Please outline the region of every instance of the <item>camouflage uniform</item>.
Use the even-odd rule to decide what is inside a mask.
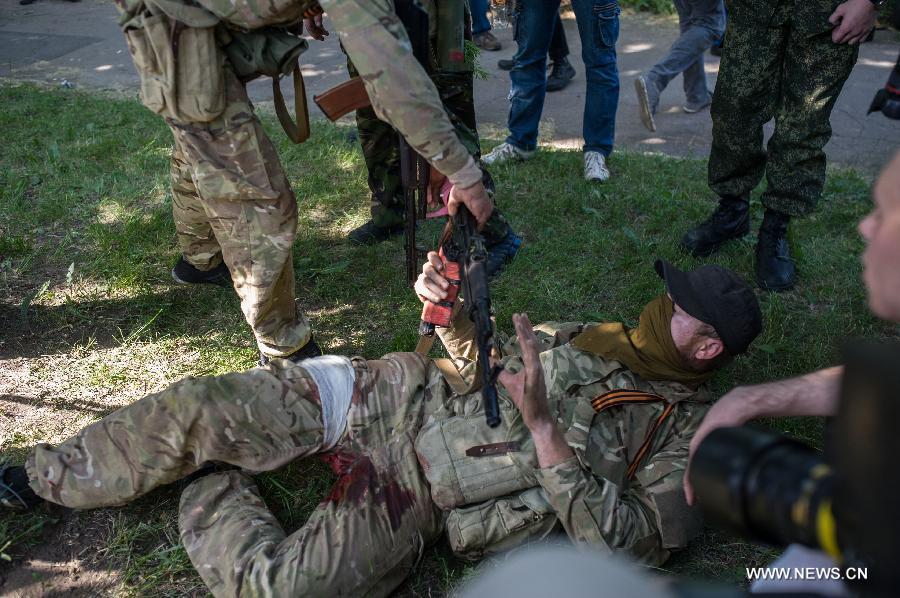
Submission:
[[[855,63],[858,53],[858,46],[832,43],[828,18],[842,0],[731,0],[726,1],[728,20],[720,69],[712,106],[713,138],[708,167],[710,188],[721,197],[747,197],[766,173],[768,185],[761,199],[766,207],[793,216],[802,216],[813,210],[820,198],[825,178],[826,157],[823,148],[831,136],[830,115],[839,94]],[[763,125],[774,117],[776,130],[768,143],[768,153],[763,147]]]
[[[296,202],[274,148],[253,112],[243,84],[238,81],[222,52],[213,45],[197,48],[197,42],[219,22],[247,31],[273,25],[297,25],[313,0],[302,2],[283,0],[259,3],[242,0],[201,0],[196,3],[146,0],[116,0],[135,65],[141,78],[141,97],[147,107],[165,117],[176,139],[171,164],[174,216],[179,244],[187,262],[200,270],[210,270],[224,260],[229,268],[246,320],[253,330],[261,352],[268,356],[286,356],[306,344],[310,337],[309,324],[294,304],[294,280],[291,251],[296,234]],[[481,179],[481,172],[445,114],[438,95],[423,70],[415,65],[404,29],[393,13],[391,0],[324,0],[321,4],[328,10],[348,52],[363,76],[375,110],[402,132],[413,147],[454,183],[469,186]],[[196,105],[202,95],[209,102],[198,111]],[[178,41],[164,37],[178,35]]]
[[[368,173],[368,183],[371,193],[371,211],[373,223],[379,227],[392,227],[403,223],[405,219],[405,201],[401,184],[399,146],[396,131],[386,122],[378,118],[371,106],[356,111],[357,128]],[[470,154],[479,159],[481,153],[474,108],[473,75],[471,70],[458,73],[441,71],[435,56],[436,37],[435,8],[433,2],[423,2],[422,6],[428,12],[431,31],[429,35],[429,71],[447,114],[460,140]],[[358,73],[349,57],[346,66],[351,77],[357,77]],[[471,37],[467,26],[467,38]]]
[[[346,427],[326,456],[339,475],[338,482],[301,529],[287,536],[266,507],[248,473],[232,471],[207,475],[191,483],[182,495],[179,520],[181,537],[193,564],[214,595],[386,595],[407,576],[424,549],[445,530],[456,553],[471,559],[543,537],[562,526],[572,541],[604,550],[626,551],[651,565],[663,562],[671,550],[685,546],[698,522],[683,500],[682,483],[690,438],[707,410],[710,394],[673,383],[646,382],[615,361],[602,359],[565,344],[582,326],[566,324],[537,327],[550,403],[576,456],[548,469],[539,469],[530,435],[501,387],[502,428],[485,427],[480,393],[455,395],[432,362],[415,353],[392,353],[379,360],[352,359],[354,378]],[[187,379],[105,417],[58,446],[38,445],[26,462],[31,486],[39,496],[66,506],[81,508],[120,504],[191,473],[207,460],[229,463],[248,471],[270,470],[325,449],[324,399],[305,365],[275,359],[266,367],[222,376]],[[661,403],[627,404],[596,414],[591,405],[592,398],[618,387],[662,394]],[[470,327],[442,331],[449,351],[463,365],[471,355]],[[465,450],[492,438],[518,441],[519,448],[486,457],[466,457]],[[502,347],[508,369],[521,367],[515,337]],[[637,459],[636,474],[630,479],[625,470]],[[638,455],[649,436],[649,449]]]

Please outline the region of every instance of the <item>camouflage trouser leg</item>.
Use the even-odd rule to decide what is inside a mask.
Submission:
[[[792,28],[789,35],[784,62],[781,96],[775,117],[775,130],[768,144],[769,155],[766,167],[767,188],[762,197],[762,202],[766,207],[795,216],[802,216],[814,210],[821,196],[826,174],[826,156],[823,149],[831,137],[830,115],[841,91],[857,60],[859,45],[833,44],[830,30],[811,37]]]
[[[88,508],[123,504],[161,485],[173,482],[195,471],[206,461],[220,461],[256,471],[275,469],[294,459],[317,452],[323,440],[323,424],[315,386],[300,367],[281,370],[269,367],[213,377],[186,379],[121,409],[86,427],[73,437],[56,446],[42,444],[35,447],[26,462],[32,488],[45,499],[71,508]]]
[[[435,368],[425,369],[423,359],[413,354],[396,354],[377,361],[369,361],[366,372],[357,371],[357,387],[348,420],[348,433],[335,452],[339,480],[303,527],[288,537],[265,505],[250,477],[236,471],[208,476],[191,484],[182,495],[179,518],[182,541],[198,571],[214,595],[336,596],[387,595],[409,574],[425,547],[439,537],[441,521],[414,451],[414,436],[430,403],[440,402],[442,394],[431,390],[444,387]]]
[[[173,215],[179,247],[185,260],[197,269],[204,271],[217,267],[222,261],[221,248],[215,237],[207,215],[193,182],[190,165],[176,145],[173,149],[170,169],[172,185],[172,205]]]
[[[444,401],[444,386],[439,374],[421,355],[391,354],[380,361],[353,360],[356,375],[346,431],[333,452],[346,464],[337,485],[302,529],[288,538],[258,497],[251,481],[241,472],[214,474],[195,481],[183,493],[180,510],[181,535],[193,563],[216,596],[386,593],[402,580],[425,546],[438,536],[441,521],[413,450],[413,441],[426,412]],[[288,361],[274,360],[265,368],[207,378],[187,379],[109,415],[58,446],[38,445],[25,463],[33,490],[47,500],[70,507],[85,508],[122,504],[159,486],[180,479],[208,461],[226,462],[251,471],[267,471],[322,450],[324,435],[319,391],[303,367]]]
[[[244,87],[230,71],[226,71],[227,107],[222,115],[210,123],[187,124],[170,121],[176,144],[175,156],[184,157],[190,165],[191,178],[211,229],[221,249],[223,258],[231,273],[245,318],[253,330],[259,349],[269,357],[287,356],[307,343],[310,337],[309,322],[298,312],[294,299],[294,277],[292,261],[292,246],[296,235],[297,219],[296,201],[274,147],[254,115]],[[191,227],[197,228],[197,211],[193,209]],[[181,187],[187,187],[183,175],[179,180]],[[175,202],[183,202],[188,193]]]
[[[852,68],[858,51],[855,47],[831,43],[830,31],[811,36],[795,29],[789,14],[776,14],[770,27],[765,27],[749,22],[746,16],[729,14],[725,45],[712,107],[713,139],[709,162],[709,181],[711,189],[720,196],[748,196],[766,173],[769,186],[762,200],[766,206],[792,215],[802,215],[812,210],[820,197],[825,175],[825,155],[822,149],[830,137],[830,114],[838,95]],[[768,155],[763,146],[763,124],[775,118],[775,132],[768,145]],[[778,11],[790,11],[790,4],[785,4]]]

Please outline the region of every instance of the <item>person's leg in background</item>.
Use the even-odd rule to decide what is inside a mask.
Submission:
[[[646,74],[634,80],[642,122],[651,131],[655,131],[656,127],[654,116],[657,111],[660,95],[672,79],[683,73],[686,98],[686,112],[697,112],[711,103],[711,95],[707,87],[703,61],[704,52],[721,36],[724,21],[722,0],[673,0],[679,15],[680,35],[663,58]]]
[[[514,34],[518,47],[511,73],[510,108],[508,119],[509,135],[505,141],[484,157],[485,163],[490,164],[530,157],[536,149],[539,124],[546,92],[546,61],[555,21],[558,16],[559,0],[533,1],[518,0],[516,6],[517,20]]]
[[[583,121],[584,149],[584,175],[587,180],[607,181],[610,175],[605,161],[613,149],[616,112],[619,94],[619,83],[615,46],[619,32],[619,6],[615,0],[574,0],[572,5],[575,12],[582,44],[582,57],[585,67],[587,86]]]
[[[568,56],[570,52],[568,46],[564,28],[560,15],[557,13],[556,19],[548,53],[551,64],[551,71],[548,77],[546,86],[547,92],[552,92],[561,90],[566,87],[571,80],[575,77],[576,71],[569,61]]]
[[[497,51],[502,49],[502,45],[491,32],[491,23],[487,17],[488,5],[488,0],[469,0],[469,5],[472,15],[472,26],[473,40],[476,45],[483,50],[490,51]]]

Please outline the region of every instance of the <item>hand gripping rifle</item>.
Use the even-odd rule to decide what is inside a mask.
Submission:
[[[416,244],[416,234],[417,220],[425,218],[430,167],[427,161],[416,153],[401,135],[397,133],[399,144],[401,183],[404,193],[406,209],[405,237],[406,273],[408,284],[412,285],[416,279],[421,255]],[[429,74],[429,24],[428,15],[415,0],[396,0],[395,12],[407,31],[414,57]],[[369,106],[370,102],[361,78],[357,77],[314,97],[314,101],[331,121],[335,121],[349,112]]]
[[[439,253],[444,265],[444,274],[451,283],[447,298],[439,303],[425,302],[419,334],[424,337],[433,337],[436,326],[448,327],[451,323],[453,305],[461,289],[463,297],[463,305],[474,325],[478,356],[478,368],[487,425],[491,427],[499,426],[500,418],[496,381],[501,367],[492,368],[489,360],[493,346],[493,329],[491,319],[491,305],[488,287],[487,264],[487,253],[484,237],[477,231],[475,219],[465,206],[460,206],[457,213],[448,223],[443,235]]]

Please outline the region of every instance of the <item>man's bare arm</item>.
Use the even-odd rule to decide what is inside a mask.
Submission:
[[[735,388],[720,399],[712,406],[691,441],[690,458],[704,439],[712,430],[722,427],[739,426],[751,420],[764,417],[815,416],[831,416],[837,411],[843,367],[835,366],[798,377],[770,383]],[[687,476],[685,476],[685,494],[689,504],[693,504],[694,495]]]

